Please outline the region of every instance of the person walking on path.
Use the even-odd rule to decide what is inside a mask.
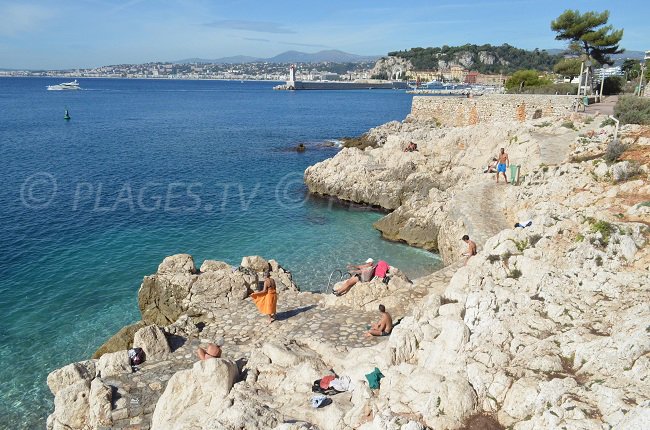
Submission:
[[[506,169],[509,165],[509,159],[508,155],[502,147],[499,154],[497,158],[498,162],[497,167],[496,179],[497,185],[499,182],[499,174],[502,173],[504,178],[504,182],[507,184],[508,183],[506,175]]]
[[[466,256],[464,265],[467,265],[468,260],[473,256],[477,254],[477,246],[475,242],[471,240],[470,239],[468,235],[463,235],[462,239],[468,246],[467,252],[461,255]]]
[[[263,314],[269,316],[269,324],[275,321],[277,306],[277,299],[276,284],[270,275],[270,271],[266,271],[265,274],[264,286],[262,291],[252,293],[251,296],[259,311]]]
[[[364,334],[368,337],[375,336],[386,336],[390,335],[393,327],[393,323],[391,315],[385,310],[385,306],[383,304],[379,304],[379,311],[381,316],[378,322],[371,325],[369,331]]]

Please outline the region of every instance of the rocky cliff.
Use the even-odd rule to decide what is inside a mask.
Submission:
[[[153,276],[145,277],[138,296],[143,319],[130,344],[147,349],[148,360],[133,373],[122,340],[97,359],[72,364],[52,373],[47,382],[55,396],[55,411],[47,422],[50,428],[256,429],[451,429],[470,428],[555,429],[643,429],[650,420],[650,254],[648,244],[650,236],[650,129],[630,126],[622,131],[620,152],[610,145],[613,129],[598,118],[576,117],[445,128],[423,121],[392,122],[369,132],[377,147],[344,149],[333,158],[306,169],[305,181],[312,192],[385,208],[391,212],[376,224],[386,237],[440,252],[449,265],[440,272],[411,282],[394,269],[388,286],[376,280],[356,285],[348,295],[340,298],[296,291],[289,274],[276,263],[258,257],[245,259],[238,271],[218,262],[205,262],[198,271],[189,255],[167,258]],[[255,288],[259,272],[270,265],[281,289],[277,322],[267,326],[247,296]],[[316,410],[309,405],[312,382],[331,371],[350,377],[350,390],[330,397],[332,403]],[[493,175],[481,171],[499,147],[505,147],[512,162],[521,166],[520,185],[495,184]],[[399,323],[390,336],[369,339],[361,336],[367,323],[376,319],[375,305],[383,302]],[[192,352],[198,344],[225,337],[224,357],[197,363]],[[480,252],[463,265],[461,235],[467,233],[478,242]],[[364,376],[376,367],[384,374],[379,390],[370,389]],[[417,143],[419,151],[406,153],[402,150],[409,141]],[[530,227],[513,228],[516,221],[532,220]]]

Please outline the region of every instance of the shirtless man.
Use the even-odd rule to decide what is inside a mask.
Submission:
[[[213,343],[209,343],[205,349],[200,346],[197,350],[197,355],[200,360],[205,360],[213,358],[220,358],[222,352],[221,348],[217,345]]]
[[[368,258],[363,264],[359,265],[348,265],[347,269],[352,276],[341,285],[339,289],[336,289],[332,291],[337,297],[348,292],[355,284],[361,280],[361,272],[365,269],[369,269],[374,265],[374,261],[372,258]]]
[[[509,160],[508,155],[502,147],[498,156],[498,160],[496,178],[496,182],[499,183],[499,173],[502,173],[506,184],[508,183],[506,175],[506,169],[509,165]]]
[[[462,239],[468,246],[467,252],[461,255],[466,256],[464,265],[467,265],[468,260],[473,256],[477,254],[477,247],[475,242],[471,240],[470,239],[468,235],[463,235]]]
[[[379,311],[381,314],[380,320],[376,323],[372,323],[370,330],[364,334],[368,337],[375,336],[387,336],[391,333],[393,326],[392,318],[390,314],[386,311],[384,305],[380,303],[379,307]]]

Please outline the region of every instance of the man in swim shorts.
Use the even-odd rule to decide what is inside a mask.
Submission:
[[[385,306],[381,303],[379,306],[379,311],[381,314],[380,320],[376,323],[374,323],[370,326],[370,330],[364,334],[368,337],[375,336],[387,336],[391,333],[393,326],[392,318],[390,314],[385,310]]]
[[[502,147],[496,160],[498,160],[496,176],[496,182],[499,183],[499,174],[502,173],[504,178],[505,183],[507,184],[506,169],[509,165],[509,160],[508,155]]]

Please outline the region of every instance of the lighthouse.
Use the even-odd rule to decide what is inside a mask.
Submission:
[[[295,65],[291,65],[289,71],[289,79],[287,82],[287,86],[291,88],[291,89],[295,88],[295,73],[296,67]]]

